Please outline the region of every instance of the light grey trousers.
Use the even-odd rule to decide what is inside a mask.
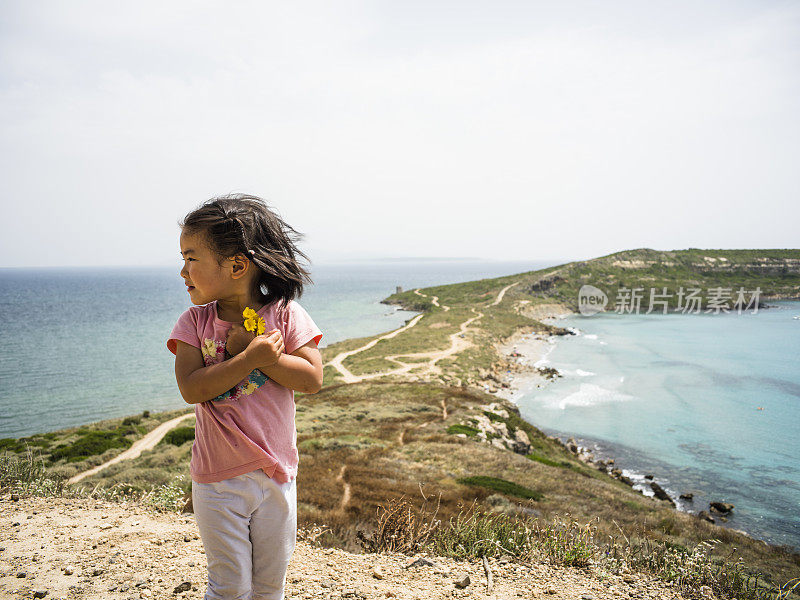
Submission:
[[[251,472],[215,483],[199,483],[192,480],[192,498],[195,516],[205,551],[208,565],[208,585],[204,600],[283,600],[286,573],[296,542],[296,479],[284,484],[275,481],[258,469]]]

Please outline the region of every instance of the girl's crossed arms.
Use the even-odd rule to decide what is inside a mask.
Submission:
[[[278,329],[256,336],[242,325],[234,324],[228,333],[227,350],[233,357],[220,363],[205,366],[201,350],[183,341],[177,340],[175,367],[178,386],[185,401],[191,405],[211,400],[224,393],[244,379],[254,370],[258,369],[275,382],[295,391],[310,394],[317,393],[322,387],[323,371],[321,355],[315,341],[311,340],[290,354],[285,354],[283,337]]]

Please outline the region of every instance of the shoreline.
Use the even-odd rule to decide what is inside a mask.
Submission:
[[[567,432],[560,435],[552,435],[531,419],[530,424],[541,430],[552,440],[562,445],[586,465],[607,473],[645,496],[659,498],[670,503],[676,512],[682,512],[745,535],[754,540],[771,545],[775,543],[756,536],[752,533],[726,525],[728,513],[715,512],[709,508],[693,507],[691,499],[686,499],[684,494],[662,480],[663,488],[658,482],[659,478],[653,475],[654,471],[650,469],[642,471],[617,465],[617,456],[610,454],[607,449],[601,449],[600,444],[613,447],[614,443],[598,439],[585,440],[579,434]],[[494,395],[517,406],[522,397],[544,387],[560,376],[557,370],[547,366],[547,358],[556,346],[560,335],[543,333],[518,331],[494,347],[504,361],[516,366],[503,374]],[[578,313],[568,310],[554,314],[544,315],[540,313],[534,318],[547,325],[558,326],[557,322],[566,317]],[[591,447],[580,445],[578,441],[590,443]]]

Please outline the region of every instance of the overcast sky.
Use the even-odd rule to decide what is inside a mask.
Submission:
[[[0,2],[0,266],[178,265],[178,219],[218,193],[247,192],[261,196],[306,237],[300,245],[316,263],[357,258],[433,256],[503,259],[581,259],[631,248],[798,248],[800,213],[800,2],[667,2],[395,1],[377,2],[39,2]]]

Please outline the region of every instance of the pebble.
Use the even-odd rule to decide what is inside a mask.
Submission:
[[[191,590],[192,586],[191,582],[185,581],[180,584],[176,587],[174,588],[173,593],[176,594],[187,591]]]
[[[435,566],[435,563],[423,557],[419,557],[405,565],[405,568],[425,566]]]

